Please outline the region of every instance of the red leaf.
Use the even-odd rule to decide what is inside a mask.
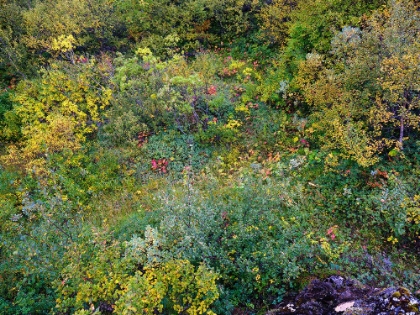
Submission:
[[[158,167],[158,165],[156,161],[156,160],[152,159],[151,162],[153,171],[154,169],[155,171]]]

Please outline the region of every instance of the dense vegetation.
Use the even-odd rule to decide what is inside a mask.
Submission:
[[[282,300],[286,293],[299,290],[313,278],[339,273],[376,285],[402,285],[410,289],[420,289],[420,6],[415,0],[140,0],[0,0],[0,314],[260,314]]]

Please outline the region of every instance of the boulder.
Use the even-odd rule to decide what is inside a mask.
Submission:
[[[366,286],[355,280],[346,278],[339,276],[332,276],[324,280],[314,280],[301,292],[295,297],[286,299],[283,303],[279,304],[276,308],[269,311],[266,315],[362,315],[420,315],[420,300],[413,295],[410,291],[402,287],[376,288]]]

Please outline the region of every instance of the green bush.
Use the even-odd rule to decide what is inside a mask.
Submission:
[[[287,289],[299,287],[299,279],[309,272],[315,273],[319,267],[319,259],[327,263],[338,258],[346,245],[336,241],[327,246],[320,246],[326,239],[318,241],[321,236],[308,231],[315,231],[322,227],[328,229],[320,215],[314,221],[315,211],[311,210],[301,197],[302,187],[294,187],[285,180],[278,182],[249,175],[238,181],[234,181],[232,186],[223,188],[210,178],[203,179],[205,190],[191,188],[190,184],[181,190],[175,189],[167,192],[165,208],[161,210],[163,214],[160,229],[166,245],[175,257],[179,256],[192,262],[202,262],[221,273],[220,283],[222,287],[222,301],[227,299],[231,305],[242,306],[253,304],[260,307],[280,300]],[[216,312],[227,312],[228,310],[217,309]]]
[[[27,176],[20,176],[20,178],[12,178],[5,182],[7,191],[2,209],[1,242],[1,251],[0,276],[2,280],[0,287],[2,298],[0,305],[2,313],[9,314],[44,314],[49,312],[55,304],[55,295],[52,283],[61,267],[61,259],[69,244],[76,238],[82,221],[76,210],[75,204],[63,193],[62,187],[55,177],[49,179],[50,186],[45,186],[46,182],[34,180]],[[13,202],[13,211],[7,211],[7,202]]]

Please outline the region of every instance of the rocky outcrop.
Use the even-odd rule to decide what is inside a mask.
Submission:
[[[286,300],[275,308],[266,313],[266,315],[374,315],[420,315],[420,300],[413,295],[410,291],[402,287],[397,288],[393,287],[382,289],[365,286],[355,280],[349,279],[339,276],[332,276],[324,280],[313,280],[303,291],[293,298]]]

